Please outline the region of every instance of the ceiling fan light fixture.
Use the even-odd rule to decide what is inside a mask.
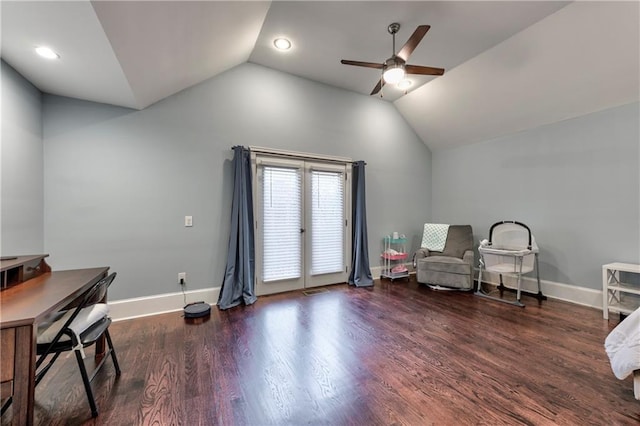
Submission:
[[[383,78],[386,84],[397,84],[403,80],[405,76],[405,70],[403,64],[393,64],[395,65],[387,66],[383,74]]]
[[[407,89],[413,85],[412,81],[407,79],[403,79],[405,80],[400,81],[397,85],[398,88],[403,90]]]
[[[273,43],[275,47],[279,50],[284,51],[288,50],[291,48],[292,44],[288,39],[281,37],[275,39]]]
[[[42,57],[46,58],[47,59],[58,59],[60,56],[54,51],[50,48],[45,46],[36,46],[35,49],[36,53]]]
[[[388,26],[387,30],[392,36],[392,55],[383,63],[355,61],[342,59],[341,64],[377,69],[382,71],[382,76],[378,80],[370,95],[380,94],[382,97],[382,89],[385,84],[391,84],[395,85],[406,94],[408,89],[414,83],[410,80],[405,78],[407,74],[416,75],[429,75],[438,76],[444,74],[445,69],[415,65],[408,65],[405,63],[431,27],[428,25],[419,25],[401,49],[396,54],[395,37],[400,27],[400,23],[393,23]]]

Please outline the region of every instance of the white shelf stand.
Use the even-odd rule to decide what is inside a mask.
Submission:
[[[387,278],[392,281],[396,279],[409,277],[409,273],[404,263],[408,257],[408,253],[406,251],[406,244],[407,240],[403,237],[395,238],[388,236],[384,238],[384,250],[381,256],[383,260],[383,269],[381,274],[381,278]]]
[[[620,272],[640,274],[640,265],[616,262],[608,264],[602,265],[603,303],[603,318],[608,319],[609,315],[609,311],[627,315],[631,313],[640,306],[640,299],[632,300],[625,300],[623,295],[628,294],[635,295],[640,297],[640,285],[625,283],[620,281]]]

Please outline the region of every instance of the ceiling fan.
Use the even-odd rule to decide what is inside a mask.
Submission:
[[[400,28],[400,23],[393,23],[388,26],[387,30],[393,36],[393,47],[392,56],[383,63],[377,63],[346,60],[341,60],[341,64],[373,68],[382,70],[382,76],[372,91],[371,95],[377,94],[381,90],[385,83],[390,84],[396,84],[403,80],[406,74],[433,75],[443,75],[445,71],[443,68],[437,68],[407,64],[406,62],[412,53],[430,28],[430,25],[420,25],[396,55],[395,50],[395,36]]]

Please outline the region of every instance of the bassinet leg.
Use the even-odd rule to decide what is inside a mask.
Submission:
[[[635,370],[634,373],[634,395],[635,399],[640,400],[640,370]]]
[[[542,294],[541,287],[539,272],[538,255],[538,253],[535,253],[534,257],[535,263],[535,267],[537,280],[538,292],[535,296],[539,301],[546,300],[547,300],[547,297]]]
[[[503,292],[506,288],[503,283],[503,275],[501,274],[499,274],[499,285],[497,288],[500,292],[501,297],[503,294]]]
[[[503,298],[503,291],[505,290],[512,291],[512,289],[505,287],[503,281],[503,275],[499,273],[500,280],[500,284],[497,288],[500,292],[500,297],[495,297],[481,291],[481,282],[482,264],[479,271],[479,277],[478,290],[475,294],[483,297],[497,301],[521,307],[526,307],[520,300],[521,292],[520,284],[521,286],[522,264],[522,257],[520,257],[520,269],[518,275],[517,290],[517,296],[515,301]]]
[[[520,300],[514,301],[502,298],[502,291],[499,297],[491,296],[490,293],[485,293],[482,289],[482,263],[479,269],[478,282],[478,286],[475,295],[501,302],[522,307],[526,306],[519,301]],[[502,275],[500,275],[501,281],[502,279]]]
[[[480,294],[482,293],[482,289],[481,285],[482,281],[482,263],[479,268],[479,272],[477,286],[476,294]]]
[[[517,302],[521,304],[520,300],[521,298],[521,280],[522,274],[523,258],[521,255],[519,258],[519,269],[518,274],[517,289],[517,293],[516,298]]]

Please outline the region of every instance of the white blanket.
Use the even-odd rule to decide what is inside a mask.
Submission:
[[[449,224],[437,224],[425,223],[424,227],[423,236],[421,247],[426,248],[430,251],[434,251],[441,252],[444,250],[448,234]]]
[[[640,308],[637,309],[612,330],[605,340],[604,346],[611,363],[611,367],[615,375],[619,379],[624,379],[628,376],[635,370],[640,370]]]

